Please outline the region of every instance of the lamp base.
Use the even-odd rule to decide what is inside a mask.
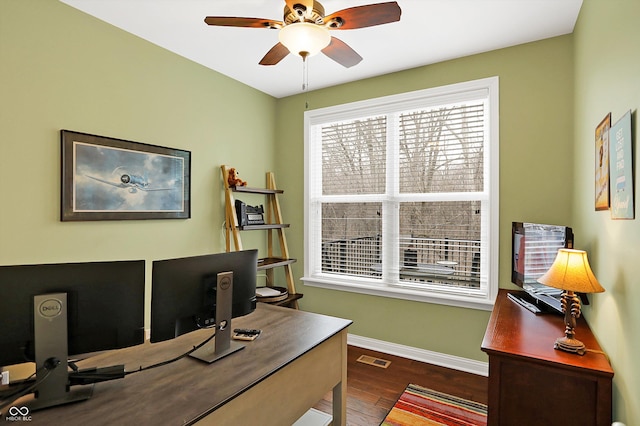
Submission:
[[[554,345],[554,349],[561,350],[568,352],[573,353],[580,355],[584,355],[586,352],[586,347],[580,340],[564,337],[557,339]]]

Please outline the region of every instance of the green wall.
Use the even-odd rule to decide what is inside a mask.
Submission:
[[[597,1],[588,0],[583,5],[575,31],[575,141],[573,154],[575,158],[574,185],[574,223],[579,246],[588,251],[591,267],[607,292],[591,296],[592,305],[585,309],[585,315],[603,348],[609,355],[615,372],[614,385],[614,419],[626,422],[627,426],[640,424],[640,365],[637,360],[640,352],[640,310],[637,305],[640,300],[640,287],[637,280],[640,274],[640,223],[638,217],[638,166],[640,159],[638,152],[638,108],[640,104],[640,2],[624,0]],[[595,127],[610,111],[613,124],[629,109],[632,113],[634,151],[636,220],[611,220],[609,211],[594,211]]]
[[[636,110],[640,101],[640,31],[640,3],[630,0],[585,0],[574,34],[491,52],[277,100],[82,13],[55,0],[1,0],[0,5],[0,115],[0,264],[130,259],[150,260],[223,251],[223,203],[219,164],[235,165],[244,179],[261,186],[266,171],[275,170],[278,185],[287,191],[281,201],[284,215],[292,225],[287,234],[291,253],[300,260],[295,266],[296,278],[302,277],[303,229],[303,115],[306,101],[311,109],[497,75],[500,79],[500,286],[509,287],[510,222],[516,220],[572,224],[576,232],[577,246],[588,250],[593,269],[607,291],[593,296],[584,313],[614,365],[614,418],[630,425],[639,423],[640,368],[636,361],[640,315],[634,304],[640,297],[634,278],[640,274],[640,229],[637,221],[612,221],[607,213],[593,211],[594,128],[608,111],[616,121],[628,109],[634,110],[634,139],[638,137]],[[192,151],[192,219],[184,220],[61,223],[59,219],[60,170],[59,130],[63,128]],[[487,358],[479,349],[489,312],[304,287],[300,282],[303,309],[354,319],[353,334],[481,361]],[[410,324],[421,333],[403,331]]]
[[[264,185],[266,172],[274,166],[275,99],[167,51],[54,0],[1,0],[0,5],[0,185],[2,204],[0,210],[0,264],[11,264],[136,259],[147,259],[148,273],[151,260],[224,251],[223,232],[224,212],[220,164],[236,166],[244,179],[259,186]],[[187,150],[192,152],[192,218],[185,220],[120,221],[110,222],[60,222],[60,128]]]
[[[279,100],[277,121],[276,168],[280,181],[285,181],[289,196],[283,198],[282,207],[292,224],[289,232],[290,250],[302,260],[303,246],[303,116],[306,102],[311,109],[493,76],[500,78],[500,285],[510,287],[511,221],[524,221],[566,224],[571,222],[571,186],[557,186],[558,182],[572,181],[572,165],[573,71],[572,36],[565,36],[500,50],[312,92]],[[305,293],[300,305],[306,310],[354,319],[349,332],[361,336],[481,361],[488,360],[480,347],[490,312],[335,291],[300,285],[299,291]],[[296,278],[303,275],[302,261],[296,264]]]

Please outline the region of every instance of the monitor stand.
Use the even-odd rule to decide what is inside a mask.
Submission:
[[[69,384],[68,363],[67,309],[67,293],[62,293],[34,295],[34,332],[36,376],[35,394],[31,398],[19,402],[27,407],[32,411],[54,406],[85,400],[91,397],[94,386],[78,386],[71,388]]]
[[[231,340],[232,299],[233,289],[233,272],[217,273],[216,303],[215,318],[215,337],[213,341],[191,353],[190,356],[208,363],[212,363],[226,356],[236,352],[244,348],[244,345]]]

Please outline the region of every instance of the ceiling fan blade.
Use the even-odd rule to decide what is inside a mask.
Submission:
[[[329,45],[322,50],[325,55],[347,68],[351,67],[359,63],[363,59],[361,56],[345,43],[333,36]]]
[[[280,28],[284,25],[282,22],[268,19],[260,18],[225,17],[217,16],[209,16],[204,19],[206,24],[214,26],[246,27],[253,28]]]
[[[275,65],[281,61],[285,57],[290,53],[288,49],[281,43],[277,43],[275,46],[274,45],[261,60],[259,63],[261,65]]]
[[[305,10],[304,15],[305,18],[310,16],[313,10],[314,1],[312,0],[285,0],[287,7],[293,12],[297,11],[296,10],[295,5],[299,5],[303,6]]]
[[[392,2],[380,3],[354,7],[341,10],[325,17],[324,19],[325,23],[330,29],[354,29],[384,24],[399,21],[401,14],[401,10],[397,2]]]

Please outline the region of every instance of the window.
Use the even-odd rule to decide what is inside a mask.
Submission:
[[[498,177],[498,77],[464,83],[309,111],[305,115],[305,284],[356,292],[486,309],[490,308],[497,293]]]

